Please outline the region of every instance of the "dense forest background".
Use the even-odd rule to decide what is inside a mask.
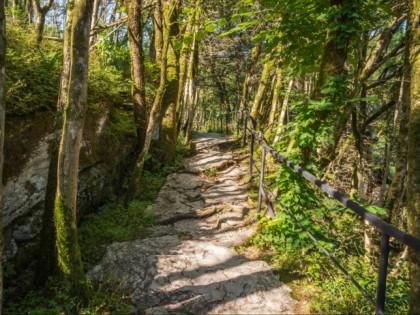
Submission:
[[[4,272],[2,280],[4,313],[107,313],[127,312],[126,298],[117,288],[93,288],[86,279],[85,271],[97,263],[110,243],[142,237],[143,228],[154,224],[154,216],[146,211],[168,174],[178,168],[183,157],[192,153],[189,147],[192,131],[219,132],[241,137],[238,126],[243,126],[247,112],[266,141],[285,156],[346,194],[389,223],[416,237],[420,238],[420,56],[420,2],[416,0],[318,0],[314,1],[268,0],[203,1],[199,0],[1,0],[0,5],[0,133],[2,152],[3,214]],[[330,199],[288,169],[268,159],[266,185],[275,191],[276,198],[298,218],[374,296],[376,286],[380,235],[372,226]],[[342,274],[330,267],[330,263],[293,222],[290,216],[279,211],[278,220],[261,219],[258,234],[237,250],[247,252],[254,249],[289,278],[298,299],[310,301],[309,310],[317,312],[351,313],[372,312],[372,307]],[[391,240],[387,309],[391,313],[420,313],[420,254]]]

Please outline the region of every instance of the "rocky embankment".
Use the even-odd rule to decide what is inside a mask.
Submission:
[[[53,131],[54,117],[52,113],[44,112],[24,117],[8,117],[6,126],[3,200],[4,204],[3,219],[5,242],[4,260],[13,260],[17,266],[24,266],[31,261],[39,246],[39,233],[41,229],[48,170],[50,161],[49,154],[49,143],[54,136]],[[78,208],[81,214],[90,211],[111,195],[115,193],[123,173],[127,156],[133,151],[135,140],[126,134],[113,134],[112,124],[116,124],[115,113],[108,110],[89,111],[85,124],[84,137],[81,152],[79,180]]]

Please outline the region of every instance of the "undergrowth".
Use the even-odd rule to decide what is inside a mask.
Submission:
[[[282,207],[276,207],[276,221],[265,217],[260,220],[258,230],[250,240],[238,248],[241,253],[265,260],[276,268],[281,281],[285,282],[295,291],[294,295],[296,299],[306,301],[306,308],[297,308],[296,312],[304,312],[336,314],[374,314],[374,308],[351,282],[311,240],[302,229]],[[365,223],[357,215],[326,196],[291,170],[281,166],[277,171],[267,172],[265,185],[277,193],[277,200],[291,212],[302,226],[318,240],[360,284],[375,301],[376,295],[378,263],[378,242],[375,243],[375,253],[373,257],[365,253],[364,242]],[[409,286],[407,265],[403,265],[398,271],[389,275],[387,281],[386,311],[390,314],[407,314],[409,305]],[[391,247],[389,270],[393,270],[403,248],[393,241]],[[259,178],[255,175],[251,189],[250,196],[255,207],[258,200],[258,184]],[[371,212],[380,216],[385,214],[382,208],[370,205],[364,205]],[[276,169],[267,158],[267,169]],[[257,147],[256,156],[260,153]]]

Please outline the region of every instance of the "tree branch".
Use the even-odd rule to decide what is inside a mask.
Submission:
[[[376,112],[366,119],[365,124],[364,122],[363,128],[365,128],[370,124],[377,119],[384,113],[394,106],[396,103],[396,101],[394,100],[384,105]]]

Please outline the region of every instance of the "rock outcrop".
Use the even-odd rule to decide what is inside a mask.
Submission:
[[[53,136],[53,128],[54,118],[51,113],[46,112],[26,117],[14,117],[8,119],[7,123],[5,143],[5,155],[3,199],[4,203],[3,214],[3,223],[5,234],[5,246],[4,259],[9,260],[17,256],[18,264],[24,264],[31,260],[31,256],[37,248],[39,242],[38,237],[41,229],[45,194],[49,164],[49,144]],[[114,194],[119,184],[128,155],[133,151],[135,142],[128,134],[114,135],[109,135],[113,117],[107,109],[102,111],[90,111],[85,122],[84,137],[81,152],[79,179],[78,208],[81,214],[89,211],[105,200],[110,195]],[[115,139],[120,137],[125,139]]]

